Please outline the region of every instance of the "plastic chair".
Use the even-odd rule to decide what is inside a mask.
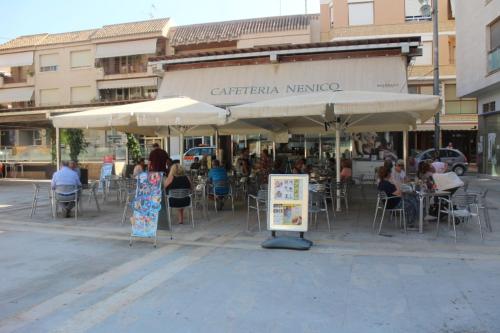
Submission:
[[[438,216],[436,228],[436,237],[439,237],[439,229],[441,214],[442,213],[448,214],[448,224],[452,224],[454,232],[454,240],[457,241],[456,220],[460,220],[464,224],[475,217],[478,221],[481,238],[483,241],[484,239],[481,220],[479,214],[479,208],[477,196],[473,194],[457,194],[450,199],[439,197],[438,212]],[[472,211],[474,207],[476,211]]]
[[[190,189],[170,189],[165,196],[165,200],[166,204],[168,220],[169,224],[169,229],[172,230],[171,211],[172,208],[187,208],[190,210],[192,226],[193,230],[195,227],[194,220],[193,207],[193,203],[192,194]],[[189,197],[189,204],[181,207],[170,207],[169,199],[185,199]]]
[[[324,185],[320,184],[316,184],[315,189],[309,191],[309,195],[308,212],[311,218],[310,220],[312,221],[312,216],[314,213],[314,221],[316,228],[318,227],[317,220],[318,213],[325,213],[329,232],[331,232],[331,228],[326,197],[325,196],[325,189]]]
[[[232,211],[234,215],[234,200],[232,192],[232,187],[229,181],[223,180],[219,180],[221,181],[216,181],[212,184],[210,185],[211,191],[209,192],[213,195],[214,201],[214,207],[216,212],[218,211],[217,204],[217,199],[222,200],[231,199]],[[226,193],[224,194],[216,194],[218,193]]]
[[[86,190],[86,191],[88,195],[88,202],[89,208],[93,198],[96,205],[97,211],[101,212],[100,211],[100,206],[98,202],[97,195],[97,191],[99,183],[98,181],[93,181],[95,182],[90,183],[89,187]]]
[[[39,199],[39,195],[41,188],[40,184],[33,183],[33,193],[32,204],[30,214],[30,218],[32,218],[35,213],[38,206]],[[50,185],[47,190],[48,190],[48,194],[49,202],[50,204],[52,201],[52,191],[50,187]],[[53,214],[53,213],[51,210],[51,214]],[[51,209],[52,210],[52,206]]]
[[[80,191],[79,187],[75,185],[57,185],[52,196],[53,206],[53,218],[56,219],[58,204],[63,203],[74,203],[75,207],[75,222],[78,217],[78,213],[80,209],[79,201]]]
[[[192,204],[194,208],[201,207],[202,215],[202,217],[206,217],[207,220],[209,220],[208,208],[207,195],[206,187],[206,183],[201,182],[196,185],[195,185],[192,198],[193,202]]]
[[[402,197],[396,196],[389,196],[384,192],[378,192],[375,212],[374,217],[372,224],[372,230],[374,230],[379,210],[382,210],[382,214],[380,220],[378,231],[378,234],[380,234],[386,212],[390,213],[391,218],[395,218],[399,217],[400,226],[402,224],[405,232],[407,231],[405,211],[404,208],[404,201]],[[401,198],[401,208],[393,208],[391,209],[387,208],[388,200],[397,198]],[[397,222],[397,220],[394,221]]]
[[[248,194],[247,201],[247,230],[249,230],[249,225],[250,209],[256,209],[257,217],[259,232],[261,231],[261,227],[260,212],[267,212],[268,206],[268,190],[259,190],[256,195]]]

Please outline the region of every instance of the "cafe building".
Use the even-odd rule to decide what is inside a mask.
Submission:
[[[353,90],[408,93],[407,73],[408,63],[421,54],[421,42],[419,37],[407,37],[300,44],[211,51],[150,58],[150,66],[165,73],[158,91],[158,98],[185,96],[217,106],[226,108],[236,105],[301,94],[342,90]],[[219,142],[223,159],[228,165],[239,148],[250,147],[250,153],[259,156],[261,151],[266,148],[273,154],[324,160],[334,155],[334,132],[308,133],[295,129],[281,134],[272,141],[260,132],[219,137]],[[402,133],[344,133],[341,139],[341,151],[359,161],[358,168],[372,168],[368,162],[385,158],[378,151],[382,148],[394,151],[396,155],[402,157]],[[171,138],[169,147],[172,155],[180,152],[178,138]],[[261,122],[262,128],[272,129],[272,121]]]

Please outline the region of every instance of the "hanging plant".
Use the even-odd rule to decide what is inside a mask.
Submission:
[[[133,165],[137,164],[142,156],[141,149],[139,142],[137,138],[134,134],[128,133],[126,133],[127,139],[127,146],[129,154],[129,159],[132,159]]]

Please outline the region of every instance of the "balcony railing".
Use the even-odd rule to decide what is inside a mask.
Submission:
[[[147,64],[139,63],[135,64],[131,64],[123,66],[118,67],[114,66],[106,66],[106,65],[103,67],[105,75],[122,74],[140,73],[144,73],[147,72]]]
[[[27,78],[25,77],[16,77],[12,76],[12,77],[9,76],[5,76],[3,79],[4,84],[21,83],[25,83],[27,82]]]
[[[500,70],[500,47],[497,47],[497,48],[489,52],[488,57],[488,73],[491,73]]]

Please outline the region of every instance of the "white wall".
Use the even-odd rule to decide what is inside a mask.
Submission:
[[[485,5],[485,1],[481,0],[463,0],[461,1],[456,1],[456,33],[457,41],[456,56],[457,78],[457,94],[460,96],[470,95],[493,84],[500,82],[500,71],[492,74],[488,75],[487,70],[487,59],[489,35],[486,27],[500,15],[500,1],[494,0]]]

